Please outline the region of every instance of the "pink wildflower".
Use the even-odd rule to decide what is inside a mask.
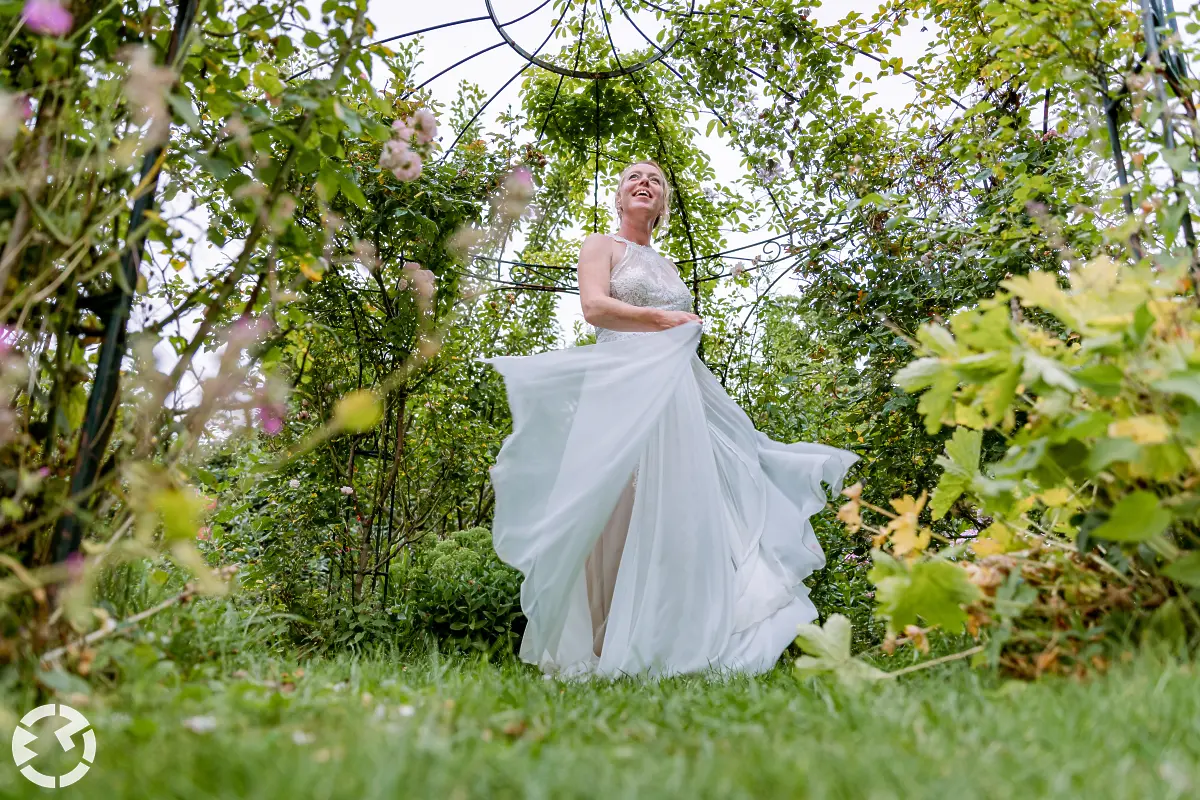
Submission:
[[[349,486],[341,486],[340,490],[342,494],[348,496],[354,494],[354,489]]]
[[[22,18],[25,26],[36,33],[53,36],[62,36],[70,32],[73,22],[73,17],[62,5],[58,0],[27,0],[23,11]]]
[[[264,433],[271,436],[279,434],[283,429],[286,407],[283,403],[273,402],[266,398],[261,398],[255,410],[260,425]]]

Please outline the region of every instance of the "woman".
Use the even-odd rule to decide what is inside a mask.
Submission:
[[[528,620],[520,656],[551,674],[666,675],[713,668],[761,673],[773,666],[801,624],[817,617],[802,580],[825,563],[808,518],[825,506],[824,480],[836,493],[855,455],[819,444],[779,444],[759,433],[695,355],[701,329],[687,288],[674,265],[651,248],[651,235],[667,218],[671,190],[659,165],[647,160],[630,165],[621,176],[615,201],[621,233],[588,237],[579,256],[579,284],[584,317],[597,328],[597,344],[523,358],[505,357],[490,360],[505,378],[514,424],[491,473],[497,496],[493,538],[498,555],[523,573],[522,606]]]

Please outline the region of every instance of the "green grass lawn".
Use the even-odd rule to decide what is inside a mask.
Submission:
[[[278,798],[657,797],[1034,798],[1180,798],[1200,796],[1200,685],[1193,666],[1144,658],[1088,683],[1054,679],[1031,685],[1000,681],[956,663],[855,692],[820,680],[797,681],[785,666],[762,678],[566,684],[550,681],[522,666],[428,659],[406,665],[380,658],[310,662],[292,686],[280,686],[285,666],[266,661],[248,675],[171,685],[136,679],[114,694],[94,696],[84,708],[99,735],[96,767],[78,783],[55,796],[99,798]],[[4,796],[46,795],[23,780],[6,755],[0,788]],[[39,740],[39,753],[59,747],[52,738]],[[9,695],[4,702],[17,712],[23,699]]]

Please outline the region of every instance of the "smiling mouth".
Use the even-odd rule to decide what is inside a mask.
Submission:
[[[652,199],[650,193],[644,190],[639,190],[632,195],[635,197],[643,197],[647,199]]]

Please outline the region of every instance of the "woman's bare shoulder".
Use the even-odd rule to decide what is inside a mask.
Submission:
[[[601,233],[591,233],[585,239],[583,245],[583,250],[600,251],[611,251],[615,241],[607,234]]]
[[[611,261],[614,249],[614,240],[606,234],[592,233],[585,238],[580,254],[580,260],[605,259]]]

